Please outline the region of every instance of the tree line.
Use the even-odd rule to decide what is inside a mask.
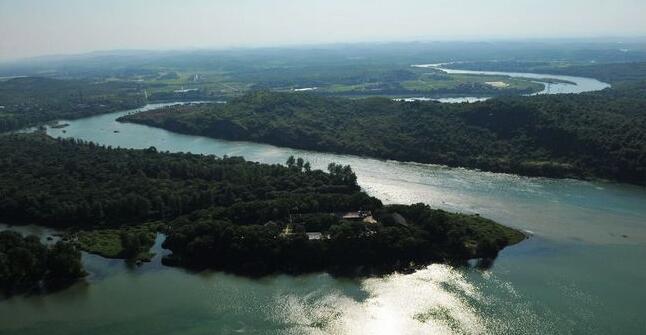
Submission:
[[[327,97],[305,93],[253,92],[223,105],[174,106],[126,116],[118,120],[159,127],[182,133],[202,135],[233,140],[247,140],[303,149],[370,156],[379,158],[449,165],[532,176],[588,178],[597,178],[646,185],[646,86],[638,82],[599,92],[564,95],[546,95],[530,97],[504,97],[471,104],[444,104],[432,102],[402,102],[384,98],[350,99]]]
[[[247,161],[239,157],[222,158],[184,153],[158,153],[154,147],[144,150],[115,149],[72,139],[55,139],[39,134],[0,136],[0,220],[11,222],[28,222],[57,227],[79,227],[84,228],[107,227],[152,220],[165,220],[213,206],[223,206],[233,212],[240,211],[242,216],[246,207],[273,204],[277,216],[294,207],[309,208],[323,211],[350,210],[356,206],[367,207],[380,201],[361,192],[351,169],[333,166],[331,173],[315,170],[305,171],[304,167],[261,164]]]
[[[524,238],[522,233],[478,216],[452,214],[420,204],[411,206],[386,206],[360,189],[356,176],[350,167],[331,163],[326,172],[312,169],[309,162],[290,156],[285,165],[248,162],[238,157],[219,157],[182,153],[162,153],[151,147],[145,150],[115,149],[77,140],[52,138],[35,133],[0,136],[0,220],[18,223],[32,223],[72,229],[100,229],[121,230],[118,243],[123,247],[122,257],[131,257],[143,251],[142,246],[151,243],[147,236],[136,234],[130,228],[154,220],[167,236],[164,246],[174,252],[163,260],[166,264],[197,268],[213,268],[253,275],[281,272],[297,273],[323,270],[346,273],[401,270],[435,261],[462,261],[474,257],[494,257],[499,250]],[[343,214],[351,210],[373,215],[371,220],[343,220]],[[315,233],[319,238],[310,239],[309,233]],[[91,236],[82,243],[92,243]]]
[[[82,267],[80,251],[70,243],[58,242],[51,246],[47,246],[34,236],[23,237],[19,233],[11,231],[0,231],[0,291],[6,295],[40,289],[54,289],[68,284],[85,275]]]
[[[65,80],[37,77],[13,78],[6,81],[0,81],[0,125],[0,132],[14,130],[58,119],[72,119],[139,107],[144,104],[144,97],[138,83],[130,82],[105,82],[97,83],[87,80]]]
[[[523,240],[525,236],[518,231],[499,225],[492,221],[473,215],[455,214],[433,209],[423,203],[409,206],[393,205],[373,209],[374,223],[344,220],[329,213],[313,213],[306,215],[294,215],[276,218],[265,217],[256,224],[239,225],[235,218],[215,209],[195,213],[187,217],[180,217],[173,222],[163,245],[174,252],[163,259],[164,264],[184,266],[193,269],[211,268],[254,276],[277,272],[298,273],[324,270],[337,275],[368,275],[410,270],[432,262],[445,262],[462,263],[471,258],[494,259],[500,249]],[[319,239],[309,239],[308,233],[321,234]]]

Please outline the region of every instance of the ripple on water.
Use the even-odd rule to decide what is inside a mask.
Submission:
[[[219,275],[203,284],[211,295],[199,289],[187,300],[186,316],[205,316],[189,326],[204,329],[224,322],[225,330],[244,331],[248,329],[266,330],[265,320],[270,322],[274,333],[391,334],[555,334],[572,332],[597,333],[629,333],[644,323],[638,311],[644,306],[640,290],[627,292],[644,281],[643,246],[646,240],[644,189],[620,184],[521,177],[431,165],[385,161],[351,156],[318,153],[251,143],[231,142],[177,134],[138,125],[113,122],[118,113],[71,121],[65,135],[56,129],[47,129],[52,136],[74,137],[114,146],[142,148],[153,145],[161,150],[178,151],[223,155],[242,155],[249,159],[266,163],[283,163],[289,155],[302,156],[316,168],[324,168],[331,162],[353,165],[363,189],[387,202],[409,203],[422,202],[451,211],[474,212],[508,225],[533,231],[538,239],[557,241],[571,248],[586,247],[585,252],[574,253],[552,248],[524,252],[525,247],[514,247],[512,257],[500,257],[491,272],[455,269],[438,264],[410,275],[398,274],[344,285],[325,275],[297,279],[247,281]],[[159,284],[165,292],[179,289],[181,299],[196,288],[195,275],[185,275]],[[105,301],[112,301],[117,291],[108,285],[115,281],[105,280],[106,285],[95,284],[91,292],[107,287],[104,299],[95,305],[99,319],[91,319],[90,325],[105,319]],[[75,308],[67,325],[72,325],[91,304],[84,303],[83,308]],[[182,318],[156,319],[150,324],[181,325]],[[158,277],[152,275],[138,290],[138,296]],[[211,302],[206,316],[200,314],[203,300]],[[174,305],[161,300],[156,308],[163,310]],[[133,281],[124,281],[123,288],[132,289]],[[111,125],[104,133],[98,129],[107,122]],[[119,126],[120,133],[115,135],[111,130]],[[599,261],[605,261],[602,271],[597,265]],[[30,307],[28,315],[37,317]],[[116,324],[124,322],[120,314]],[[153,291],[148,298],[158,296]],[[507,267],[499,266],[506,260]],[[355,294],[355,288],[364,294]],[[65,303],[55,309],[64,309]]]
[[[365,300],[356,300],[337,292],[314,292],[307,296],[286,295],[276,297],[276,306],[281,306],[274,311],[274,317],[281,319],[291,328],[303,333],[316,334],[323,333],[332,334],[487,334],[487,322],[483,319],[475,305],[485,301],[478,288],[466,279],[463,272],[446,265],[435,264],[412,274],[394,274],[379,278],[362,279],[361,286],[368,296]]]

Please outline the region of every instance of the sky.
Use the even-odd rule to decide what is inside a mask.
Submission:
[[[0,61],[41,55],[82,53],[99,50],[216,48],[295,45],[346,42],[460,40],[646,36],[646,0],[480,0],[363,0],[117,0],[0,0]]]

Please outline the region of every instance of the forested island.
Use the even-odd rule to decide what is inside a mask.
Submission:
[[[440,164],[531,176],[564,177],[591,179],[604,179],[646,185],[646,121],[644,91],[642,84],[627,84],[599,92],[564,95],[548,95],[529,97],[507,97],[471,104],[444,104],[433,102],[403,102],[385,98],[348,99],[322,96],[309,93],[254,92],[220,105],[210,104],[175,106],[124,116],[118,120],[164,128],[176,132],[233,140],[246,140],[302,149],[361,155],[393,160]]]
[[[301,159],[290,158],[286,165],[270,165],[250,162],[238,157],[219,157],[182,153],[162,153],[151,147],[145,150],[116,149],[76,140],[53,139],[43,134],[0,135],[0,221],[11,223],[35,223],[67,230],[70,244],[92,251],[93,245],[101,243],[101,235],[118,236],[121,249],[114,252],[114,256],[129,257],[146,250],[150,240],[146,234],[160,232],[168,235],[164,245],[173,252],[163,263],[197,269],[211,268],[252,275],[262,275],[277,272],[298,273],[323,270],[347,274],[360,274],[409,269],[432,262],[463,262],[472,258],[493,258],[503,247],[524,240],[524,234],[476,215],[456,214],[430,208],[423,204],[386,206],[361,190],[350,167],[330,163],[327,172],[311,169],[309,164]]]

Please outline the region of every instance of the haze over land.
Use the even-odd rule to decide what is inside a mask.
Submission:
[[[138,0],[134,1],[64,0],[59,1],[37,0],[0,0],[0,61],[40,55],[82,53],[97,50],[128,49],[162,49],[217,48],[372,41],[451,40],[478,40],[534,38],[617,37],[646,36],[646,21],[642,18],[646,10],[646,2],[637,0],[597,1],[572,0],[518,1],[497,0],[489,1],[449,1],[443,0],[425,1],[417,0],[364,2],[356,0],[268,1],[253,0],[237,1],[211,1],[203,0],[171,1]]]

